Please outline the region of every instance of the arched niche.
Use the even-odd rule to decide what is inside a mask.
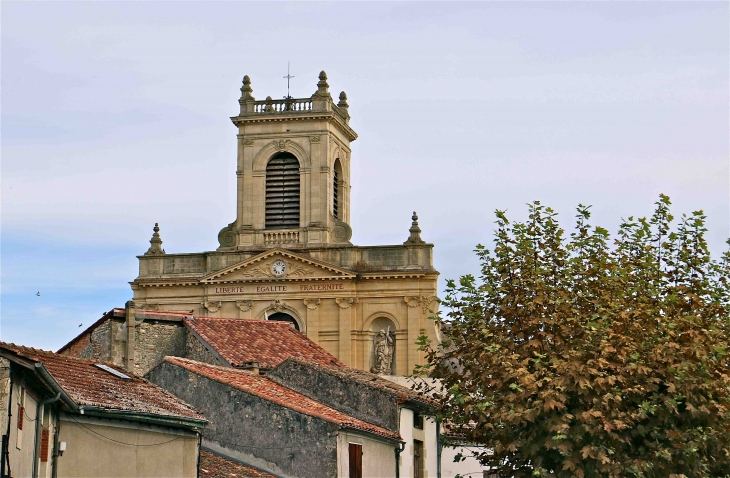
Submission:
[[[376,363],[376,340],[380,331],[391,332],[395,335],[397,330],[397,327],[395,319],[388,316],[391,314],[376,314],[368,321],[369,325],[368,330],[370,338],[369,343],[369,369],[372,370]],[[397,340],[396,339],[390,366],[390,375],[395,375],[396,367],[399,351]]]

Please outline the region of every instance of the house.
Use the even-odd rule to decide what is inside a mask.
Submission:
[[[265,373],[268,378],[341,412],[398,433],[404,442],[399,453],[400,476],[453,476],[457,473],[470,473],[483,469],[473,458],[455,464],[452,459],[463,449],[445,446],[437,433],[436,423],[428,416],[430,404],[411,390],[405,377],[377,375],[346,366],[333,355],[286,322],[269,320],[199,317],[172,312],[136,309],[128,304],[128,308],[112,310],[58,352],[65,354],[110,360],[119,365],[126,363],[138,373],[146,373],[163,361],[165,355],[185,358],[208,364]],[[249,464],[247,455],[237,455],[239,460]],[[204,431],[204,443],[212,429],[212,425]],[[216,418],[203,409],[210,420],[216,423]],[[275,470],[262,465],[263,469],[276,474]],[[133,347],[127,348],[127,341],[130,336]]]
[[[110,363],[61,355],[46,351],[0,342],[0,355],[9,365],[10,386],[7,402],[3,403],[7,426],[2,442],[2,477],[89,477],[112,476],[145,477],[195,477],[197,473],[200,435],[207,421],[199,411],[163,389]]]
[[[396,455],[402,440],[397,432],[352,416],[289,388],[257,372],[213,365],[184,358],[168,357],[147,374],[150,380],[200,409],[211,421],[203,436],[203,444],[206,448],[279,476],[303,478],[350,477],[396,477]]]

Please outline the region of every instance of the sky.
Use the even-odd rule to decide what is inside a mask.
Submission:
[[[359,138],[352,145],[352,242],[359,245],[401,244],[407,238],[412,211],[418,211],[423,238],[432,244],[442,289],[446,279],[479,271],[474,246],[491,243],[495,209],[506,210],[511,220],[525,220],[528,203],[537,200],[557,210],[566,229],[571,227],[577,204],[592,205],[592,222],[614,232],[623,217],[650,215],[661,192],[672,197],[674,215],[701,209],[708,215],[708,242],[717,258],[730,234],[730,8],[728,2],[367,2],[49,2],[3,1],[0,7],[1,281],[0,339],[48,349],[58,349],[104,313],[132,298],[129,284],[138,274],[136,255],[146,251],[156,221],[167,253],[215,250],[218,231],[235,218],[236,131],[229,118],[237,114],[242,76],[249,74],[256,99],[285,96],[287,61],[291,62],[291,95],[300,99],[314,93],[319,71],[326,70],[332,95],[347,91],[351,123]]]

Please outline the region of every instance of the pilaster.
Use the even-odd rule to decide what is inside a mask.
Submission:
[[[303,299],[304,304],[306,307],[306,335],[316,343],[319,343],[319,329],[320,331],[319,322],[319,308],[321,301],[320,299]]]

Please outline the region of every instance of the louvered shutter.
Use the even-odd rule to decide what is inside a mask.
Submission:
[[[289,153],[282,153],[275,156],[268,162],[266,170],[266,202],[265,223],[267,229],[298,228],[300,224],[300,182],[299,163],[296,157]]]

